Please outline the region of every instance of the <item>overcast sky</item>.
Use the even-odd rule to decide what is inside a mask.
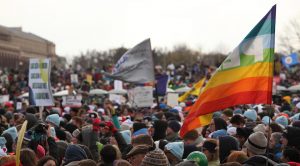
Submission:
[[[34,33],[51,41],[56,44],[56,51],[58,55],[71,57],[89,49],[105,50],[122,46],[127,47],[133,47],[134,45],[147,38],[151,38],[152,47],[157,48],[172,49],[174,45],[185,44],[194,49],[201,50],[204,52],[217,51],[227,53],[233,49],[246,35],[254,26],[269,10],[275,4],[277,4],[277,11],[276,34],[277,38],[281,35],[289,33],[286,29],[290,21],[300,18],[300,0],[294,0],[197,0],[1,0],[0,11],[0,24],[6,26],[22,26],[24,31]]]

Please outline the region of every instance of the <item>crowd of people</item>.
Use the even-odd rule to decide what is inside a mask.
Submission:
[[[29,106],[27,102],[17,97],[27,91],[27,75],[13,70],[1,70],[0,77],[1,95],[9,95],[11,101],[2,103],[0,107],[0,165],[6,166],[15,165],[17,160],[16,155],[16,146],[22,125],[27,121],[27,127],[22,144],[20,159],[20,165],[27,166],[86,166],[176,166],[230,166],[244,165],[248,166],[271,165],[300,165],[300,97],[294,94],[282,97],[272,105],[240,105],[215,112],[209,125],[196,129],[191,130],[182,137],[179,136],[180,129],[188,112],[185,110],[195,102],[193,97],[175,107],[170,107],[162,100],[151,108],[132,108],[129,104],[110,101],[107,97],[103,100],[90,100],[79,107],[63,107],[60,98],[55,98],[55,107],[45,107],[41,116],[37,107]],[[54,91],[66,89],[67,85],[83,92],[95,88],[110,90],[114,87],[112,81],[101,74],[101,70],[84,70],[79,67],[62,70],[54,68],[51,75],[51,83]],[[169,65],[165,73],[170,76],[169,86],[174,88],[191,84],[197,81],[195,75],[201,76],[212,74],[214,67],[200,68],[196,66],[190,67]],[[70,75],[74,73],[78,74],[79,80],[77,84],[71,84]],[[93,84],[88,83],[85,79],[87,73],[93,76]],[[23,101],[22,108],[16,109],[16,101]],[[161,67],[155,68],[162,71]],[[125,84],[124,88],[130,85]]]

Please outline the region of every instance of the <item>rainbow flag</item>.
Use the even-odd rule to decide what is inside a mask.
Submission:
[[[177,101],[181,102],[185,101],[190,95],[199,96],[201,88],[202,88],[206,80],[206,78],[203,78],[197,82],[190,91],[189,91],[185,93],[177,99],[179,100]]]
[[[274,59],[275,28],[276,6],[275,4],[271,9],[250,32],[225,60],[206,84],[198,98],[198,99],[194,104],[184,122],[180,134],[182,137],[187,132],[193,129],[200,127],[210,119],[211,117],[210,113],[233,106],[243,104],[259,104],[263,103],[267,104],[271,104],[272,98],[273,63]]]

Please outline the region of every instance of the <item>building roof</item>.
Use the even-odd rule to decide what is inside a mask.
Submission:
[[[0,25],[0,33],[7,35],[14,36],[27,39],[36,41],[49,43],[54,44],[54,43],[43,38],[34,34],[22,31],[22,28],[20,27],[7,27]]]

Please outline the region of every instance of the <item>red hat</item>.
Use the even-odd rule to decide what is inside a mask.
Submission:
[[[4,106],[9,108],[13,107],[13,103],[9,102],[5,102],[4,105]]]
[[[105,123],[107,129],[114,133],[117,131],[117,130],[114,125],[111,121],[109,121]]]
[[[99,131],[100,130],[100,126],[101,120],[99,118],[95,118],[93,121],[93,130],[95,131]]]

